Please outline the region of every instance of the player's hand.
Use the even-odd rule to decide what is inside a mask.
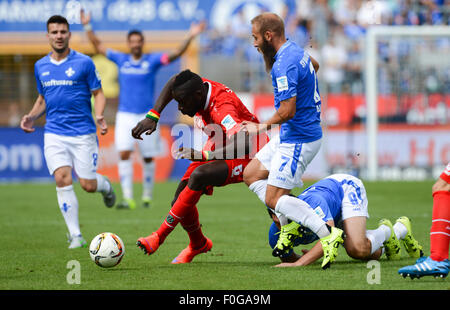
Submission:
[[[21,129],[25,131],[23,132],[30,133],[35,131],[35,129],[33,127],[34,122],[33,118],[32,118],[28,115],[24,115],[21,120],[20,125]]]
[[[261,124],[256,123],[248,121],[244,121],[241,123],[241,127],[240,131],[242,131],[246,132],[250,135],[254,135],[259,133],[261,130]]]
[[[82,8],[80,11],[80,20],[81,24],[86,25],[90,23],[91,19],[90,13],[85,13],[84,9]]]
[[[104,118],[104,116],[96,116],[96,120],[98,125],[99,125],[101,135],[105,135],[107,133],[108,129],[107,124]]]
[[[187,159],[193,161],[204,161],[203,155],[202,152],[189,148],[179,148],[178,151],[175,152],[175,158],[178,159]]]
[[[146,136],[151,134],[155,131],[157,127],[157,123],[153,120],[148,118],[145,118],[139,122],[132,130],[131,135],[136,139],[142,140],[144,139],[140,136],[145,132]]]
[[[281,263],[275,266],[276,267],[291,267],[304,266],[305,264],[299,259],[303,256],[297,255],[298,259],[294,262],[287,262]],[[300,250],[302,251],[303,255],[307,253],[308,253],[309,250],[305,249]]]
[[[202,32],[206,29],[206,23],[207,22],[203,21],[199,23],[192,23],[190,27],[190,35],[195,37],[196,36]]]

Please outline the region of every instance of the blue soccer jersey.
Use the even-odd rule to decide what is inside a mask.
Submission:
[[[321,102],[316,75],[308,53],[293,42],[287,41],[278,51],[275,56],[275,61],[271,71],[272,83],[274,90],[275,109],[279,109],[281,101],[296,97],[296,112],[294,117],[280,126],[280,139],[281,143],[305,143],[317,140],[322,137],[322,129],[320,125],[320,118]]]
[[[145,54],[138,60],[133,60],[132,55],[108,49],[106,54],[107,58],[114,62],[118,66],[119,72],[119,82],[120,90],[118,111],[140,114],[148,112],[153,106],[155,81],[155,77],[158,70],[162,65],[168,64],[168,56],[164,53],[155,53]]]
[[[75,136],[88,134],[96,132],[96,126],[92,116],[91,99],[91,92],[101,88],[101,81],[98,75],[94,64],[90,57],[70,49],[69,55],[64,60],[57,62],[50,57],[50,53],[35,63],[35,76],[37,84],[37,89],[40,95],[44,96],[46,107],[46,117],[45,132],[68,136]]]

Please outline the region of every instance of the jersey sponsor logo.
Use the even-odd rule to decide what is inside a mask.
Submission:
[[[58,80],[52,79],[48,81],[41,81],[41,83],[43,87],[60,86],[71,86],[76,83],[76,81],[68,80]]]
[[[317,215],[321,218],[325,217],[325,215],[323,211],[320,207],[321,206],[319,206],[315,208],[314,211]]]
[[[228,115],[224,116],[226,117],[221,121],[221,123],[225,128],[227,131],[234,127],[237,123],[236,122],[229,113]]]
[[[277,84],[277,88],[279,92],[282,91],[288,90],[288,83],[287,76],[281,76],[276,79]]]
[[[66,70],[65,73],[68,77],[70,77],[74,75],[75,73],[75,72],[72,67],[68,67],[70,68]]]

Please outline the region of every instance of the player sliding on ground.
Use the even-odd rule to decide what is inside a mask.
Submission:
[[[317,182],[305,190],[297,197],[301,200],[307,202],[312,210],[331,226],[341,226],[346,235],[344,246],[348,255],[355,259],[367,260],[378,259],[385,253],[388,260],[395,260],[401,258],[401,250],[400,243],[403,244],[409,256],[417,258],[423,256],[422,247],[413,237],[410,220],[404,216],[399,218],[394,225],[387,219],[380,220],[378,229],[372,230],[366,230],[366,220],[369,216],[367,195],[362,180],[347,174],[334,174]],[[291,249],[279,257],[284,263],[277,265],[279,267],[289,267],[309,265],[323,256],[322,244],[318,242],[308,251],[304,251],[304,255],[300,256]],[[292,239],[294,246],[313,243],[319,237],[306,227],[300,225]],[[277,245],[279,233],[279,224],[276,216],[269,212],[274,220],[269,230],[269,244],[273,248]]]
[[[233,91],[222,84],[202,78],[189,70],[185,70],[172,78],[167,82],[157,100],[153,109],[149,111],[146,118],[139,122],[132,131],[132,136],[140,140],[143,133],[150,134],[155,130],[160,114],[168,103],[173,99],[177,101],[180,112],[194,118],[195,123],[200,125],[205,133],[210,136],[204,147],[202,152],[186,148],[180,150],[179,157],[193,160],[182,178],[176,191],[172,206],[167,217],[158,230],[146,237],[138,239],[137,245],[148,254],[153,254],[165,240],[179,222],[187,232],[191,243],[171,262],[175,264],[190,263],[196,255],[210,251],[213,245],[212,241],[203,235],[196,205],[203,194],[211,195],[215,186],[222,186],[243,181],[242,173],[249,162],[250,142],[247,134],[239,133],[241,123],[245,121],[258,122],[257,118],[251,113],[247,109]],[[211,126],[215,126],[218,130],[211,132]],[[243,154],[238,153],[243,149]]]

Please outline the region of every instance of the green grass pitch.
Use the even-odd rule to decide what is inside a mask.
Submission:
[[[104,208],[101,195],[84,193],[77,183],[75,187],[80,206],[80,225],[87,243],[98,233],[109,231],[118,234],[125,243],[126,253],[121,263],[114,268],[104,269],[97,266],[90,259],[87,248],[68,250],[65,224],[58,208],[54,184],[0,184],[0,235],[1,241],[0,262],[0,289],[5,290],[446,290],[450,288],[448,279],[438,279],[427,277],[417,280],[404,279],[396,273],[398,268],[415,262],[403,251],[401,261],[387,261],[384,257],[380,262],[379,284],[368,284],[367,277],[372,270],[367,263],[349,258],[342,247],[336,262],[327,270],[321,270],[319,261],[310,266],[298,268],[273,268],[279,260],[271,256],[271,250],[268,245],[267,236],[270,220],[264,207],[243,183],[215,189],[214,196],[203,196],[198,205],[203,231],[214,243],[212,251],[196,257],[190,265],[170,265],[171,260],[188,244],[187,235],[179,225],[154,255],[146,256],[135,244],[138,237],[147,235],[158,228],[167,214],[177,183],[156,183],[154,204],[150,209],[122,210]],[[432,203],[431,192],[432,181],[420,182],[365,182],[369,200],[369,212],[368,229],[376,228],[379,218],[386,217],[394,222],[399,216],[408,215],[412,221],[414,235],[424,247],[425,254],[429,255],[429,231],[431,224]],[[80,263],[80,284],[68,284],[67,277],[69,271],[68,264],[73,259]],[[140,195],[140,184],[135,184],[135,194]],[[116,190],[120,196],[119,185],[114,183]]]

